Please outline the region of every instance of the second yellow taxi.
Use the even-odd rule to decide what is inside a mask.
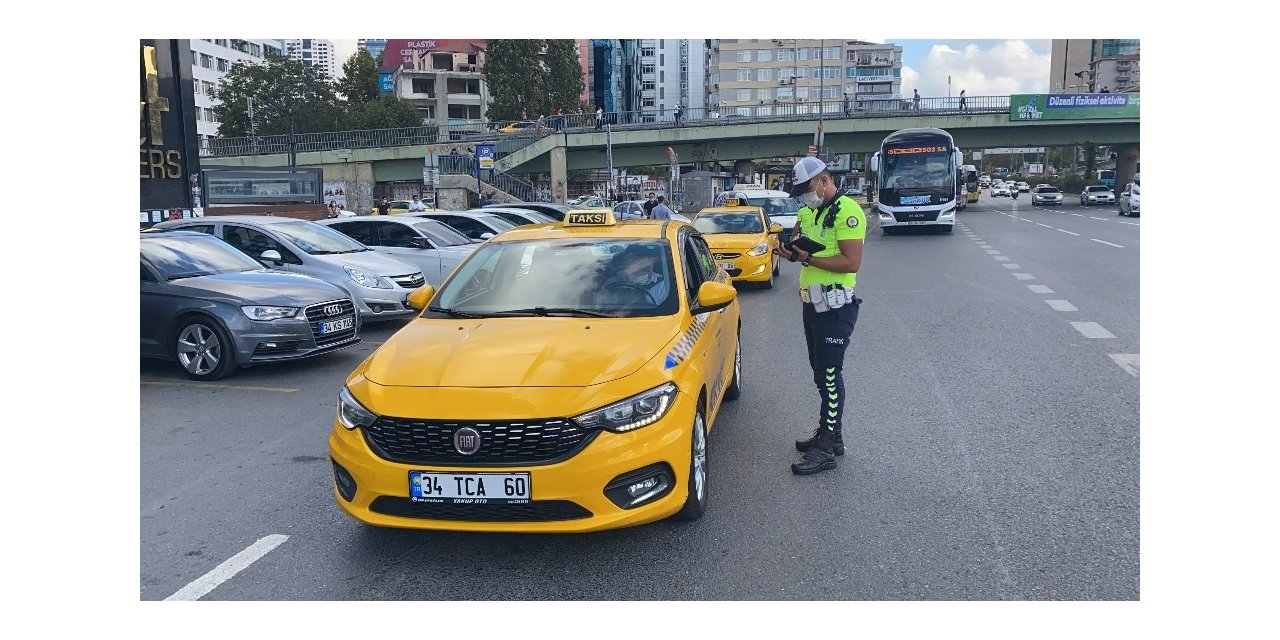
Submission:
[[[705,237],[719,265],[731,276],[732,280],[757,283],[766,288],[773,288],[773,278],[779,274],[779,257],[772,252],[779,242],[779,234],[783,232],[781,225],[770,223],[761,207],[743,205],[741,199],[729,197],[725,201],[725,206],[704,208],[693,217],[692,223]]]
[[[436,291],[428,285],[410,295],[410,304],[424,310],[357,367],[341,390],[329,445],[335,476],[334,497],[340,507],[356,519],[376,526],[480,531],[582,532],[636,525],[669,517],[690,520],[700,517],[708,505],[708,435],[724,401],[738,398],[741,383],[740,310],[735,291],[699,231],[686,223],[655,220],[617,222],[608,208],[568,211],[564,221],[508,230],[482,244]]]

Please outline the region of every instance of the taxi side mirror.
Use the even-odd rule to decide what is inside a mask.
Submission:
[[[782,225],[775,223],[769,225],[769,234],[778,234],[782,233],[783,229]]]
[[[409,294],[406,300],[406,304],[417,311],[421,311],[427,307],[435,292],[434,288],[430,285],[425,285],[415,290]]]
[[[737,292],[733,285],[719,282],[709,281],[699,286],[696,303],[691,310],[691,314],[695,315],[719,310],[729,305],[736,297]]]

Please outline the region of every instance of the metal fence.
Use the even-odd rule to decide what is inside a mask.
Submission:
[[[532,201],[535,195],[534,185],[496,169],[480,169],[480,180],[522,201]],[[446,155],[438,157],[438,167],[441,175],[458,175],[475,176],[477,170],[474,156],[461,155]]]
[[[597,131],[608,124],[612,130],[630,130],[687,127],[709,127],[758,123],[914,116],[929,118],[983,114],[1009,114],[1010,96],[968,96],[962,106],[960,97],[936,97],[913,99],[877,99],[864,96],[858,100],[792,101],[778,100],[753,105],[682,109],[678,114],[672,109],[597,114],[579,113],[545,117],[539,121],[509,121],[455,125],[431,125],[405,128],[298,134],[293,137],[296,152],[411,146],[444,145],[472,146],[477,143],[495,143],[496,158],[501,158],[548,135]],[[236,156],[289,153],[289,135],[210,139],[200,152],[204,156]]]

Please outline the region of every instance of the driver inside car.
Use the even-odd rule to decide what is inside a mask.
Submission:
[[[636,296],[644,299],[636,301],[642,304],[658,306],[669,296],[670,286],[669,280],[655,270],[657,258],[656,247],[632,244],[613,260],[614,264],[603,284],[603,288],[606,292],[614,295],[623,296],[628,289],[636,292],[645,291],[649,296]]]

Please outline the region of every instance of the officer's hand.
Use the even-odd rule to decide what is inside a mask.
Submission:
[[[792,256],[793,252],[789,251],[786,247],[780,244],[773,249],[773,253],[780,256],[785,259],[792,260]]]

